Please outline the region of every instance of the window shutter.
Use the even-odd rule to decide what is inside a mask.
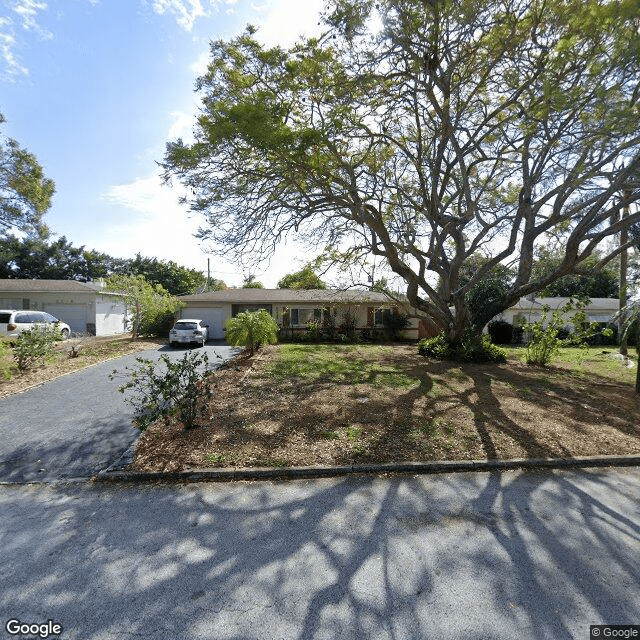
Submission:
[[[285,327],[289,327],[290,325],[290,312],[288,308],[284,308],[282,318],[284,328]]]
[[[373,327],[374,325],[375,308],[373,307],[368,307],[367,310],[367,326],[369,327]]]

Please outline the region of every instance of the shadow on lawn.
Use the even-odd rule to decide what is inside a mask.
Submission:
[[[3,578],[0,601],[7,616],[29,621],[51,619],[63,625],[65,639],[126,637],[241,640],[283,637],[304,640],[320,638],[407,638],[472,640],[514,637],[526,639],[587,637],[589,624],[638,622],[640,603],[637,595],[639,527],[636,494],[638,477],[587,471],[581,474],[466,474],[425,478],[354,478],[330,481],[173,487],[61,488],[27,492],[0,491],[0,536],[6,542],[0,567]]]

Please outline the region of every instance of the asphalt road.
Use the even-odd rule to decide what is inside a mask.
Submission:
[[[165,353],[175,359],[183,356],[186,350],[160,347],[96,365],[59,378],[24,392],[0,399],[0,481],[17,481],[47,480],[89,476],[112,465],[126,464],[128,451],[139,435],[139,431],[132,426],[133,409],[125,401],[125,396],[116,390],[125,379],[109,380],[109,374],[115,369],[124,373],[126,367],[135,367],[137,356],[155,360]],[[208,343],[203,350],[209,354],[209,367],[215,367],[239,350],[225,345]]]
[[[588,640],[590,624],[640,624],[640,468],[615,471],[474,473],[434,476],[382,478],[354,477],[304,481],[173,486],[79,484],[0,487],[0,617],[0,638],[16,638],[3,631],[8,619],[38,624],[50,620],[63,626],[62,640],[117,640],[140,639],[311,640],[418,640]]]

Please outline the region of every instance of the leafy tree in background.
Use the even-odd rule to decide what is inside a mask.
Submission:
[[[106,287],[108,291],[122,294],[126,301],[130,316],[131,328],[134,340],[143,335],[163,335],[168,329],[177,310],[184,306],[182,302],[170,294],[160,284],[151,284],[142,275],[113,275],[107,281]]]
[[[604,251],[607,239],[640,220],[640,212],[609,222],[626,206],[640,200],[640,133],[638,126],[640,35],[637,24],[637,0],[480,0],[436,2],[420,0],[329,0],[324,17],[326,32],[319,38],[302,39],[290,50],[262,47],[252,29],[230,41],[212,42],[209,68],[196,84],[202,98],[192,145],[179,140],[168,144],[164,160],[165,180],[178,179],[189,188],[191,209],[210,217],[200,237],[215,241],[225,255],[236,251],[239,261],[268,257],[282,237],[295,232],[311,246],[356,263],[377,255],[405,282],[409,304],[433,318],[450,344],[457,345],[471,326],[477,333],[486,322],[524,296],[541,291],[562,277],[575,273],[596,250],[603,250],[595,268],[600,269],[617,256],[619,248]],[[467,295],[499,264],[514,264],[514,275],[503,294],[472,310]],[[548,242],[549,233],[559,238],[564,260],[541,279],[533,274],[535,252]],[[479,251],[488,258],[467,282],[461,281],[465,266]],[[383,28],[370,31],[378,17]]]
[[[126,269],[132,275],[143,275],[148,282],[160,285],[173,295],[185,295],[195,293],[206,286],[207,278],[198,270],[181,266],[173,261],[154,258],[143,257],[139,252],[134,259],[128,262]]]
[[[306,265],[299,271],[284,276],[278,283],[278,288],[283,289],[304,289],[308,290],[315,289],[326,289],[326,285],[314,271],[312,265]]]
[[[549,297],[560,296],[564,297],[589,298],[617,298],[619,293],[619,275],[616,261],[599,268],[597,267],[601,259],[601,252],[594,252],[594,254],[584,260],[581,266],[580,273],[563,277],[551,283],[540,292],[540,296]],[[533,268],[533,274],[536,279],[543,280],[561,265],[564,257],[561,253],[550,250],[541,249]]]
[[[255,288],[260,289],[264,288],[263,284],[255,279],[255,275],[250,274],[244,278],[242,288]]]
[[[42,216],[50,207],[55,188],[53,181],[44,177],[44,173],[35,156],[24,149],[14,140],[9,138],[0,138],[0,234],[4,234],[13,227],[18,228],[23,231],[30,231],[38,228],[41,223]],[[0,113],[0,124],[6,122],[4,116]]]

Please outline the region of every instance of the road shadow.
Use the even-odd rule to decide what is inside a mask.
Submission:
[[[59,487],[47,490],[2,489],[0,534],[5,543],[0,567],[3,578],[0,602],[7,615],[22,620],[54,619],[65,627],[65,639],[98,638],[107,640],[125,637],[246,640],[252,638],[448,639],[465,640],[512,638],[557,640],[588,637],[590,623],[636,623],[640,616],[639,575],[640,514],[635,497],[639,478],[600,471],[577,474],[466,474],[428,478],[350,478],[329,481],[170,487]]]

